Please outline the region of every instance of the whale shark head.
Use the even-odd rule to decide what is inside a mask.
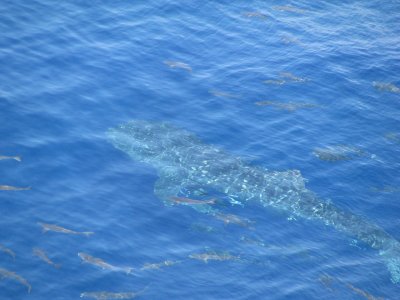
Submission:
[[[187,149],[194,143],[198,143],[199,141],[194,135],[182,129],[176,127],[168,123],[162,122],[155,122],[140,120],[134,120],[107,130],[106,135],[109,141],[117,148],[127,153],[133,158],[138,161],[147,162],[155,161],[163,158],[172,156],[173,154],[180,153],[183,149]]]

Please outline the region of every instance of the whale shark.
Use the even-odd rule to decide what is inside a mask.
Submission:
[[[171,197],[189,197],[188,193],[194,194],[199,191],[209,190],[224,194],[234,204],[244,204],[256,201],[266,207],[284,211],[294,216],[321,222],[349,235],[379,251],[386,265],[393,283],[400,283],[400,243],[382,228],[363,217],[334,205],[331,201],[325,201],[306,188],[304,179],[299,170],[277,171],[272,171],[259,166],[254,166],[239,157],[230,154],[219,147],[207,144],[202,141],[195,134],[166,122],[160,122],[141,120],[133,120],[107,130],[106,137],[113,146],[129,155],[133,160],[150,165],[156,170],[159,177],[154,186],[154,194],[169,206]],[[206,204],[191,206],[196,210],[216,216],[219,214],[216,204],[210,205]]]

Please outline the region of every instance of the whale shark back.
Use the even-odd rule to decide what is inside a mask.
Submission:
[[[400,249],[399,242],[381,228],[363,218],[343,209],[338,208],[331,202],[322,200],[305,186],[305,181],[299,170],[279,171],[270,171],[263,168],[246,164],[241,158],[232,155],[217,147],[204,143],[193,134],[187,131],[166,123],[143,121],[135,120],[108,130],[106,134],[112,144],[135,160],[152,165],[157,171],[159,178],[156,182],[154,188],[155,195],[167,205],[171,205],[171,197],[189,197],[199,192],[209,191],[213,190],[226,196],[232,204],[239,204],[243,205],[247,202],[256,201],[264,206],[286,211],[290,214],[312,220],[318,220],[362,241],[374,249],[379,250],[391,275],[391,280],[396,283],[400,283]],[[218,205],[203,204],[192,205],[193,209],[215,216],[220,215]]]

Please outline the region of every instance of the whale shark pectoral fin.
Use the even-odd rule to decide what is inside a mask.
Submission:
[[[179,177],[177,173],[168,173],[168,174],[164,172],[160,174],[160,178],[155,182],[154,189],[154,194],[167,205],[171,205],[172,204],[170,198],[178,195],[181,189],[184,184],[182,179]]]
[[[381,251],[379,255],[382,255],[384,259],[391,277],[391,281],[396,284],[400,283],[400,244],[397,244],[385,251]]]
[[[400,257],[394,257],[387,259],[386,264],[391,276],[391,281],[396,284],[400,283]]]

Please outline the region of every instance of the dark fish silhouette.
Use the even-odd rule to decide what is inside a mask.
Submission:
[[[383,300],[385,299],[381,297],[377,297],[372,295],[367,292],[352,285],[348,283],[346,283],[346,286],[354,292],[364,297],[369,300]]]
[[[316,104],[308,103],[285,102],[268,101],[259,101],[254,103],[259,106],[269,106],[288,111],[293,111],[304,108],[313,108],[318,107]]]
[[[82,261],[99,267],[102,269],[106,269],[111,271],[124,272],[127,274],[131,274],[133,270],[133,268],[127,267],[120,267],[114,266],[110,264],[99,258],[94,257],[88,254],[80,252],[78,255],[82,260]]]
[[[62,266],[59,264],[54,263],[47,255],[42,249],[37,248],[33,248],[33,254],[40,258],[47,263],[52,266],[58,269],[59,268]]]
[[[11,279],[19,282],[28,288],[28,293],[32,292],[31,291],[31,286],[27,280],[14,272],[8,270],[3,268],[0,268],[0,279],[5,278]]]
[[[187,64],[182,62],[176,61],[170,61],[166,60],[168,61],[164,61],[165,64],[172,68],[177,68],[185,70],[189,72],[192,72],[192,68]]]
[[[239,96],[235,95],[225,92],[213,89],[209,90],[209,94],[210,92],[211,94],[217,97],[230,98],[240,98]]]
[[[215,204],[216,199],[204,200],[199,200],[183,197],[170,197],[170,200],[176,203],[181,204],[196,205]]]
[[[400,88],[391,83],[377,82],[373,82],[373,86],[377,89],[381,91],[385,91],[395,93],[400,93]]]
[[[148,287],[145,287],[145,288],[138,292],[122,292],[118,293],[102,291],[96,292],[87,292],[81,293],[80,297],[83,298],[92,298],[97,300],[101,300],[122,299],[132,299],[143,293],[147,290]]]
[[[0,251],[1,251],[8,254],[14,259],[15,259],[16,255],[12,250],[0,244]]]
[[[248,228],[250,225],[251,221],[241,218],[238,216],[231,214],[216,213],[214,216],[218,219],[222,221],[226,224],[233,224],[240,225],[240,226]]]
[[[267,15],[263,13],[256,11],[250,11],[246,12],[243,12],[242,15],[249,18],[256,18],[263,19],[267,19]]]
[[[60,226],[52,224],[48,224],[39,222],[37,223],[41,226],[44,233],[51,231],[68,234],[79,235],[89,236],[95,233],[93,232],[79,232],[64,228]]]
[[[275,6],[271,7],[275,10],[282,11],[292,12],[301,14],[305,12],[305,10],[297,8],[292,6],[286,5],[282,6]]]
[[[189,258],[205,261],[203,262],[208,263],[209,260],[223,261],[232,260],[239,260],[240,258],[239,256],[235,256],[231,255],[228,253],[221,253],[211,252],[208,252],[204,253],[198,253],[189,255]]]
[[[285,84],[286,81],[281,79],[268,79],[270,80],[265,80],[264,83],[268,84],[277,85],[281,85]]]
[[[29,190],[32,188],[30,187],[17,187],[6,185],[0,185],[0,190],[7,191],[16,191]]]
[[[318,159],[332,162],[337,161],[350,160],[359,157],[367,155],[364,151],[358,148],[352,146],[340,145],[334,145],[332,146],[328,146],[324,148],[315,148],[313,152],[313,153]]]
[[[148,263],[144,264],[141,270],[152,270],[159,269],[163,267],[166,267],[174,265],[180,263],[180,261],[173,261],[167,260],[160,263]]]
[[[0,155],[0,160],[4,160],[11,159],[15,160],[19,162],[21,162],[22,158],[19,156],[4,156]]]
[[[282,77],[289,81],[295,82],[299,82],[303,83],[308,81],[308,79],[300,77],[298,77],[289,72],[281,72],[280,75]]]

